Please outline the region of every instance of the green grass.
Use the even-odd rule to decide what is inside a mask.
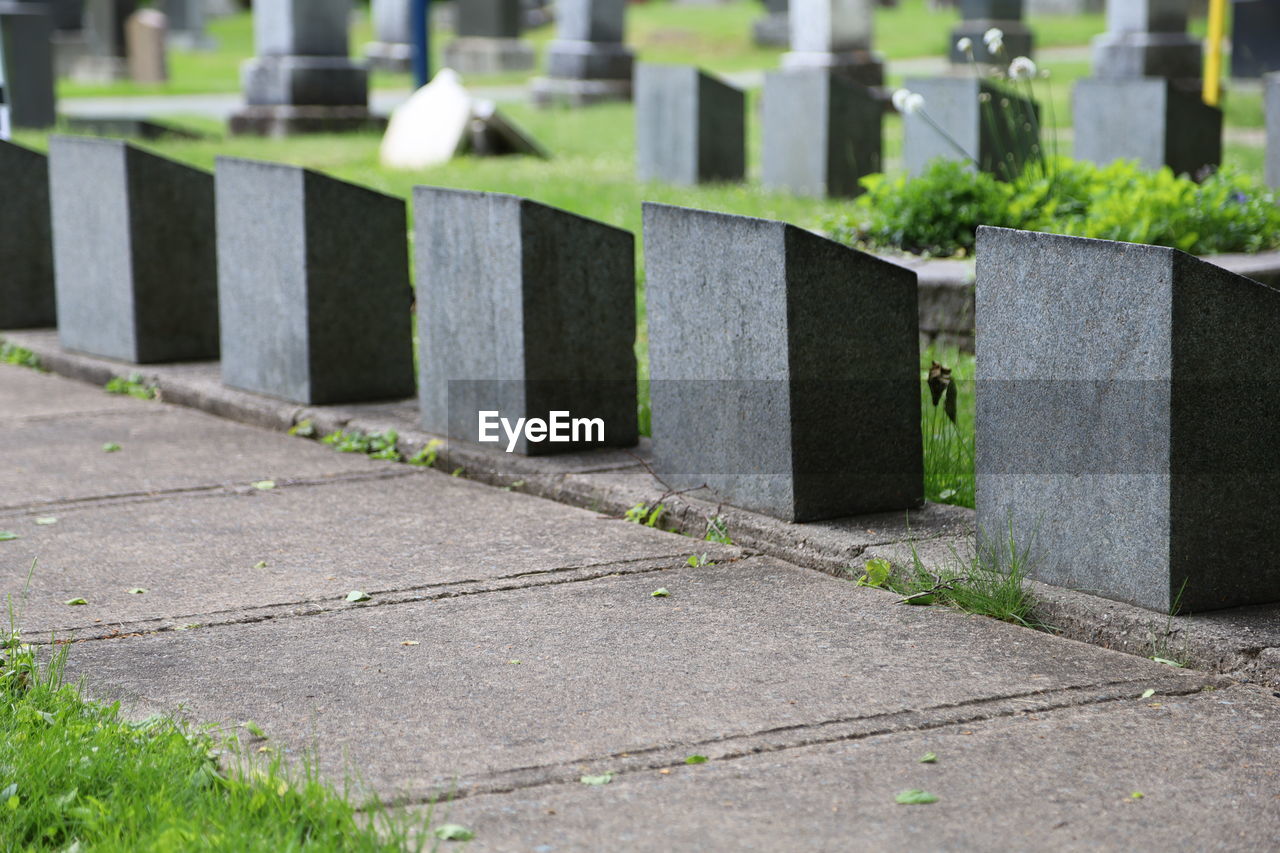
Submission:
[[[240,744],[238,739],[158,716],[135,722],[124,718],[118,705],[87,701],[76,687],[64,682],[65,644],[45,663],[38,662],[36,651],[12,634],[0,636],[0,845],[4,850],[151,851],[207,850],[228,851],[396,851],[422,848],[432,815],[415,819],[370,800],[362,812],[352,800],[320,779],[310,761],[287,764],[266,740],[266,751]]]
[[[922,430],[926,499],[934,502],[973,507],[975,495],[974,478],[974,420],[976,406],[974,396],[974,356],[954,348],[931,348],[925,350],[921,355]],[[925,381],[930,366],[935,361],[952,370],[952,381],[956,388],[956,422],[950,421],[943,404],[934,405],[930,391]]]

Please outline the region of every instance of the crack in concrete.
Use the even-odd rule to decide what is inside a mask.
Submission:
[[[97,418],[126,416],[133,417],[141,412],[116,409],[105,409],[103,410],[92,410],[50,413],[39,415],[0,415],[0,426],[29,424],[50,421],[59,421],[80,418]]]
[[[91,509],[104,506],[161,502],[176,497],[252,496],[258,492],[249,481],[186,486],[148,491],[125,492],[76,498],[58,499],[21,504],[0,506],[0,518],[17,517],[36,511],[43,511],[55,508],[65,510]],[[277,478],[273,490],[313,487],[344,483],[383,480],[413,476],[420,473],[412,468],[408,470],[394,470],[362,472],[344,472],[313,477]]]
[[[501,794],[578,781],[583,765],[618,775],[681,767],[691,752],[705,752],[711,761],[729,761],[760,754],[785,752],[793,749],[917,733],[1031,714],[1102,705],[1141,698],[1137,687],[1157,689],[1156,695],[1179,696],[1195,694],[1222,681],[1211,677],[1198,680],[1170,675],[1155,679],[1133,678],[1072,687],[1012,693],[917,709],[909,709],[770,728],[744,734],[729,735],[678,745],[662,745],[624,752],[571,759],[550,764],[507,769],[480,776],[464,787],[456,783],[448,789],[437,787],[421,798],[385,800],[419,806],[440,801],[446,793],[451,801],[492,794]],[[963,712],[977,708],[975,714]]]
[[[343,598],[308,599],[249,608],[240,608],[107,624],[24,631],[23,640],[34,645],[54,645],[117,640],[197,629],[261,623],[381,607],[386,607],[591,581],[610,577],[649,574],[685,568],[688,553],[684,551],[660,556],[530,571],[495,578],[469,579],[382,590],[370,590],[371,601],[350,603]],[[719,565],[738,562],[751,556],[743,554],[718,560]],[[40,639],[52,635],[56,638],[49,640]],[[524,584],[517,581],[535,579]],[[111,633],[100,633],[111,628]]]

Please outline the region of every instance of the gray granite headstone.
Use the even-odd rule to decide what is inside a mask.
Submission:
[[[1264,76],[1264,106],[1266,129],[1265,180],[1271,187],[1280,188],[1280,72],[1274,72]]]
[[[1235,0],[1232,4],[1231,60],[1231,78],[1257,78],[1268,72],[1280,71],[1280,3],[1275,0]]]
[[[983,227],[977,238],[976,324],[977,370],[976,472],[978,523],[986,548],[1012,538],[1018,551],[1026,551],[1031,571],[1040,580],[1166,612],[1188,612],[1280,601],[1280,564],[1268,558],[1280,545],[1271,497],[1280,491],[1280,444],[1274,440],[1280,399],[1265,367],[1280,360],[1280,291],[1172,249]]]
[[[903,116],[904,161],[909,174],[918,175],[936,158],[969,161],[1002,179],[1009,179],[1020,173],[1025,163],[1040,156],[1039,107],[1034,102],[1004,86],[966,76],[906,80],[906,87],[924,98],[922,110]]]
[[[150,154],[121,141],[52,136],[49,143],[50,198],[59,337],[65,348],[129,362],[146,363],[214,358],[218,355],[217,283],[213,177],[209,173]]]
[[[1006,65],[1017,56],[1032,56],[1034,40],[1032,32],[1023,21],[1023,0],[959,0],[962,22],[951,31],[950,59],[952,63],[962,64],[974,61],[987,64]],[[993,28],[998,29],[1002,32],[1002,49],[994,53],[990,51],[983,35]],[[968,38],[972,43],[972,52],[960,51],[956,44],[963,38]]]
[[[534,102],[541,105],[560,103],[576,106],[611,100],[629,100],[632,94],[633,54],[623,43],[625,20],[626,0],[561,0],[557,3],[556,38],[548,47],[546,54],[546,75],[531,82]]]
[[[3,199],[0,203],[0,329],[7,329],[54,326],[55,321],[54,287],[50,226],[48,168],[45,155],[0,139],[0,185],[3,189]]]
[[[52,19],[47,10],[37,7],[0,2],[0,59],[4,66],[0,75],[5,91],[5,100],[9,106],[11,126],[22,128],[45,128],[56,123],[56,103],[54,81],[54,66],[51,42],[53,32]]]
[[[1131,78],[1147,76],[1192,81],[1199,79],[1202,73],[1202,47],[1200,41],[1186,32],[1191,0],[1109,0],[1107,7],[1107,32],[1093,40],[1093,76],[1109,78]]]
[[[916,507],[923,501],[916,273],[785,223],[646,203],[643,213],[654,468],[673,489],[707,485],[727,503],[794,522]]]
[[[637,441],[635,322],[634,236],[627,232],[515,196],[420,187],[414,190],[415,260],[421,366],[419,387],[422,425],[433,433],[476,442],[479,438],[479,411],[496,411],[513,423],[519,418],[548,418],[551,411],[565,411],[573,417],[603,420],[603,442],[554,443],[520,440],[513,450],[526,455],[543,455],[591,446],[631,446]]]
[[[59,65],[64,66],[73,78],[88,82],[108,82],[126,77],[128,72],[126,63],[125,22],[137,8],[137,0],[86,0],[84,8],[84,25],[83,40],[71,38],[58,46],[67,56],[59,59]]]
[[[257,0],[254,7],[255,57],[244,64],[242,78],[247,106],[231,117],[231,132],[270,135],[364,129],[374,124],[368,110],[368,69],[351,60],[348,55],[348,30],[352,0]]]
[[[639,64],[635,70],[635,104],[637,173],[639,180],[657,180],[686,185],[712,181],[742,180],[745,173],[745,97],[742,91],[694,67]]]
[[[762,109],[763,141],[763,183],[768,187],[810,196],[855,196],[861,192],[860,177],[881,171],[883,105],[869,89],[822,68],[788,69],[766,73]]]
[[[411,0],[371,0],[371,11],[375,40],[367,45],[365,54],[370,67],[395,71],[409,71],[412,63],[412,11]]]
[[[217,218],[222,379],[229,386],[305,404],[327,404],[411,397],[414,389],[411,307],[404,201],[294,166],[219,157],[215,174]]]
[[[864,85],[878,86],[884,83],[883,61],[872,51],[874,0],[790,0],[788,19],[790,27],[790,51],[782,56],[783,68],[821,67],[833,69]]]
[[[1200,175],[1222,162],[1223,111],[1203,103],[1200,96],[1166,79],[1148,78],[1121,80],[1094,77],[1077,80],[1074,92],[1073,120],[1075,128],[1074,157],[1103,165],[1119,159],[1136,160],[1145,168],[1154,170],[1167,165],[1177,174]]]
[[[1093,77],[1077,80],[1073,96],[1074,153],[1077,158],[1104,164],[1119,159],[1138,159],[1147,169],[1167,165],[1176,172],[1195,175],[1222,162],[1222,110],[1203,104],[1200,85],[1202,51],[1200,42],[1186,33],[1190,0],[1112,0],[1108,5],[1108,32],[1095,39]]]
[[[463,74],[489,74],[533,68],[537,59],[531,43],[520,38],[524,13],[523,0],[463,0],[458,7],[456,17],[456,38],[445,47],[445,65]]]

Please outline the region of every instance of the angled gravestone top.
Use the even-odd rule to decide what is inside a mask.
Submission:
[[[916,273],[784,223],[647,203],[643,213],[655,468],[674,489],[707,485],[729,503],[789,520],[804,521],[918,506],[923,499]]]
[[[4,200],[0,205],[0,285],[0,329],[54,326],[55,308],[50,223],[48,168],[46,155],[0,139],[0,187],[4,187]]]
[[[984,541],[1013,537],[1018,549],[1028,551],[1030,571],[1041,580],[1167,612],[1177,607],[1187,612],[1280,600],[1280,567],[1266,558],[1280,543],[1269,499],[1280,487],[1280,447],[1274,440],[1274,425],[1280,417],[1280,396],[1262,367],[1280,358],[1280,292],[1172,249],[983,227],[977,245],[977,511]]]
[[[642,64],[637,66],[635,78],[637,175],[642,180],[660,180],[687,185],[714,180],[741,180],[745,173],[745,96],[742,91],[694,67]]]
[[[634,238],[629,232],[510,195],[418,187],[414,194],[415,244],[421,359],[419,390],[423,428],[435,433],[477,442],[479,411],[496,411],[513,423],[518,417],[546,419],[551,411],[566,411],[573,417],[603,420],[603,441],[559,443],[520,440],[514,449],[521,454],[547,454],[590,446],[630,446],[637,440],[636,401]]]
[[[404,201],[295,166],[219,157],[216,173],[222,367],[223,382],[234,387],[311,405],[410,397],[414,390],[410,289]]]
[[[64,347],[123,361],[145,363],[214,358],[218,353],[217,292],[213,177],[208,173],[137,149],[122,141],[56,136],[50,138],[49,159],[51,213],[59,336]]]

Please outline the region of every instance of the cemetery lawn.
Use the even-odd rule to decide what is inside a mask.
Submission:
[[[643,61],[661,63],[695,63],[712,71],[727,72],[776,67],[783,49],[755,46],[750,39],[752,22],[765,13],[758,0],[734,0],[728,4],[684,5],[664,0],[653,0],[628,7],[628,41]],[[253,55],[252,15],[247,12],[207,21],[207,30],[217,43],[215,51],[170,51],[170,82],[158,86],[129,83],[93,84],[59,80],[58,93],[61,97],[143,94],[192,94],[240,91],[240,63]],[[897,9],[877,9],[875,48],[889,60],[945,54],[950,31],[960,17],[954,9],[930,10],[928,0],[901,0]],[[1030,18],[1039,46],[1086,45],[1091,37],[1105,30],[1104,16],[1098,15]],[[373,39],[367,10],[362,10],[351,32],[351,54],[362,57],[365,45]],[[411,86],[408,74],[375,72],[372,78],[373,87],[403,89]],[[537,72],[469,77],[474,85],[519,83]],[[540,55],[554,36],[553,24],[525,33]],[[439,30],[432,40],[433,68],[442,67],[444,46],[452,34]]]
[[[411,838],[427,838],[430,817],[414,822],[373,802],[367,814],[317,778],[310,767],[286,770],[267,740],[254,737],[256,726],[246,722],[241,733],[253,767],[226,769],[239,744],[161,716],[133,723],[122,717],[118,706],[85,701],[77,689],[61,681],[67,646],[61,646],[51,662],[38,664],[33,650],[18,643],[16,634],[0,635],[0,824],[6,850],[108,850],[169,851],[192,849],[237,851],[320,850],[398,851],[413,848]]]

